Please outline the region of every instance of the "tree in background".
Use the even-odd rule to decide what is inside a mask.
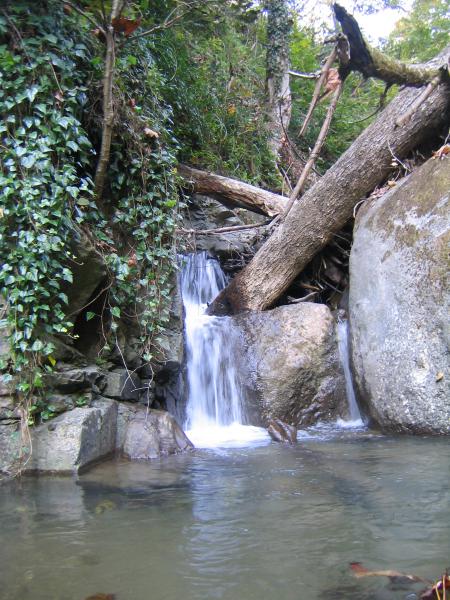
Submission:
[[[290,69],[289,43],[292,30],[292,19],[287,0],[267,0],[265,6],[267,13],[267,42],[266,65],[266,89],[267,97],[266,101],[269,137],[269,146],[276,158],[286,140],[286,134],[290,123],[292,103],[291,98],[289,69]]]
[[[386,45],[386,51],[401,60],[410,61],[424,61],[429,59],[445,46],[450,40],[450,9],[447,0],[415,0],[409,15],[399,20]]]

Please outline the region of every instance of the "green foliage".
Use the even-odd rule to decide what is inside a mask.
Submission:
[[[377,80],[362,81],[360,75],[352,74],[345,83],[344,90],[338,104],[321,156],[317,164],[319,169],[326,170],[351,144],[358,135],[369,125],[377,110],[384,87],[384,83]],[[291,83],[293,103],[290,131],[291,140],[298,143],[301,150],[306,154],[316,141],[327,110],[329,99],[324,99],[316,108],[311,122],[303,140],[297,140],[297,135],[308,109],[313,93],[315,85],[315,80],[292,78]],[[311,30],[300,29],[296,23],[291,38],[291,60],[293,69],[302,72],[317,72],[324,61],[329,48],[325,48],[320,40],[316,40],[315,33]]]
[[[175,156],[177,145],[170,131],[171,111],[160,95],[165,80],[156,67],[150,41],[142,39],[118,53],[115,86],[117,120],[109,173],[109,187],[103,213],[99,212],[94,197],[92,176],[96,162],[95,147],[99,143],[98,92],[102,71],[104,48],[90,32],[90,26],[76,13],[65,15],[59,2],[49,2],[37,7],[31,2],[17,3],[0,22],[0,69],[3,84],[0,93],[0,111],[7,116],[0,129],[2,149],[0,179],[3,201],[0,213],[0,294],[7,301],[7,324],[11,333],[12,359],[9,377],[17,374],[18,390],[25,398],[42,388],[42,371],[50,370],[55,363],[51,338],[55,334],[72,336],[73,325],[67,314],[68,298],[64,289],[73,282],[71,266],[76,258],[71,254],[70,243],[79,229],[89,230],[109,269],[110,286],[107,301],[108,314],[101,315],[107,332],[109,320],[112,344],[105,344],[106,351],[117,342],[116,331],[120,322],[138,321],[143,353],[149,360],[158,334],[168,317],[170,281],[176,255],[173,240],[179,206],[176,190]],[[53,412],[42,401],[33,403],[33,412],[49,419]],[[158,137],[147,135],[147,130],[157,133]]]
[[[399,20],[386,45],[386,50],[400,60],[415,62],[429,60],[450,42],[450,9],[447,0],[415,0],[409,15]]]
[[[53,345],[47,341],[49,333],[70,333],[72,325],[64,312],[68,299],[62,288],[66,282],[72,282],[71,257],[66,243],[73,230],[72,216],[80,200],[88,201],[92,195],[92,182],[86,174],[80,175],[91,159],[92,146],[79,120],[86,97],[86,87],[77,75],[80,65],[89,55],[88,47],[74,36],[68,37],[61,21],[53,34],[48,31],[48,19],[39,19],[23,10],[17,5],[8,20],[1,16],[0,70],[2,75],[2,86],[0,90],[0,112],[7,116],[0,126],[2,153],[0,177],[2,204],[0,219],[0,293],[7,301],[15,371],[19,372],[40,362],[40,357],[52,354]],[[22,378],[19,390],[25,393],[38,386],[39,376],[35,373],[31,379]],[[25,27],[35,35],[19,38],[17,32]]]
[[[155,51],[159,69],[165,74],[166,84],[163,92],[165,100],[173,107],[174,132],[181,145],[180,160],[195,165],[261,185],[277,185],[273,159],[268,151],[265,127],[264,102],[265,67],[264,22],[255,18],[255,12],[236,13],[223,3],[219,9],[206,17],[202,28],[197,24],[186,23],[167,31],[157,39]]]

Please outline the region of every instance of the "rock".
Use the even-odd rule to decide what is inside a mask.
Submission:
[[[248,402],[250,422],[256,425],[264,424],[276,419],[297,426],[309,425],[321,420],[334,420],[347,414],[344,376],[339,360],[334,320],[327,306],[313,303],[302,303],[278,308],[263,312],[246,313],[233,318],[243,331],[245,343],[245,351],[249,368]]]
[[[15,404],[14,398],[11,396],[0,396],[0,420],[20,419],[20,415],[17,408]]]
[[[140,397],[140,390],[142,386],[141,381],[137,374],[125,369],[121,369],[112,372],[108,372],[106,376],[106,386],[103,391],[102,394],[107,397],[119,400],[138,401]]]
[[[132,460],[145,460],[185,451],[194,447],[173,416],[168,412],[157,410],[148,410],[144,407],[136,405],[124,405],[120,405],[116,443],[117,447],[122,449],[124,456]]]
[[[117,416],[117,406],[115,402],[105,400],[95,402],[92,407],[77,408],[51,420],[47,423],[36,427],[32,434],[33,448],[31,457],[25,471],[69,473],[77,473],[91,464],[113,453],[115,449],[115,440]]]
[[[20,459],[21,445],[21,440],[20,423],[17,421],[2,421],[0,423],[0,473],[4,473],[11,474],[15,472],[15,467]]]
[[[92,407],[76,408],[30,430],[31,438],[31,455],[28,435],[21,436],[19,426],[0,427],[0,450],[1,462],[0,471],[13,471],[21,465],[23,473],[42,473],[75,474],[97,461],[112,454],[115,448],[117,413],[117,404],[110,400],[96,401]],[[23,461],[18,461],[22,453]]]
[[[61,414],[66,411],[74,409],[77,405],[77,403],[80,399],[79,395],[73,395],[75,396],[67,395],[53,394],[45,395],[44,402],[48,409],[55,414]]]
[[[297,428],[282,421],[278,419],[274,419],[270,421],[267,430],[271,438],[275,441],[284,443],[295,444],[297,441]]]
[[[367,202],[358,213],[350,262],[350,294],[349,301],[352,353],[356,384],[360,397],[373,420],[386,430],[420,433],[450,434],[450,396],[449,347],[450,343],[448,269],[448,246],[450,239],[449,210],[450,160],[429,160],[381,198]]]
[[[228,272],[234,272],[239,265],[241,269],[253,255],[260,239],[261,231],[257,228],[228,233],[211,235],[196,235],[192,251],[199,251],[204,250],[221,260],[222,267]],[[266,219],[260,215],[252,214],[248,211],[236,209],[232,210],[215,200],[206,196],[195,194],[190,198],[184,227],[188,229],[210,229],[254,223],[264,222]]]
[[[101,392],[105,386],[105,375],[101,369],[94,365],[83,367],[75,367],[70,364],[62,364],[58,366],[58,370],[51,373],[46,376],[46,386],[62,392],[71,393],[92,389],[97,392]]]
[[[62,290],[67,294],[69,302],[67,310],[69,314],[75,314],[83,308],[91,298],[93,293],[99,285],[105,278],[107,274],[106,266],[102,256],[98,253],[85,234],[80,229],[73,229],[73,235],[70,241],[71,249],[74,259],[69,265],[73,275],[73,284],[69,284]]]

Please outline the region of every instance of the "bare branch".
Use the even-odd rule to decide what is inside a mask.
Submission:
[[[236,231],[239,231],[267,226],[271,222],[269,221],[257,224],[241,225],[210,229],[201,230],[195,229],[185,229],[183,228],[177,229],[177,233],[188,235],[198,235],[215,234],[232,233]]]
[[[305,79],[317,79],[321,76],[321,71],[319,71],[311,73],[306,73],[289,70],[288,73],[292,76]]]
[[[314,147],[307,162],[295,187],[291,194],[289,202],[282,216],[282,221],[287,216],[298,196],[302,193],[305,182],[320,152],[329,129],[330,124],[343,88],[343,84],[341,81],[333,93],[333,96],[327,111],[327,114]]]
[[[416,111],[425,101],[429,97],[433,91],[439,84],[441,80],[441,75],[437,75],[439,76],[434,77],[430,83],[426,86],[422,93],[418,95],[418,96],[404,115],[403,115],[397,120],[395,124],[397,127],[401,127],[410,120],[412,116]]]
[[[337,50],[335,46],[332,51],[328,57],[323,67],[319,78],[317,81],[316,85],[310,105],[306,116],[298,135],[300,138],[304,134],[312,116],[314,110],[319,100],[320,94],[321,89],[326,79],[329,70],[336,59],[337,55]]]
[[[87,13],[74,3],[69,0],[59,0],[60,3],[70,6],[70,7],[93,24],[94,27],[99,29],[102,34],[105,35],[105,33],[104,29],[92,16]]]

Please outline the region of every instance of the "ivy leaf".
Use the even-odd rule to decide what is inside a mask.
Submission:
[[[96,316],[96,313],[89,311],[86,314],[86,321],[88,321],[92,319]]]
[[[26,95],[30,102],[31,103],[33,102],[39,90],[39,87],[35,85],[26,90]]]
[[[120,318],[121,313],[119,307],[116,306],[111,308],[111,314],[116,317],[119,318]]]
[[[34,166],[36,159],[34,155],[27,155],[21,159],[21,165],[26,168],[28,169]]]

